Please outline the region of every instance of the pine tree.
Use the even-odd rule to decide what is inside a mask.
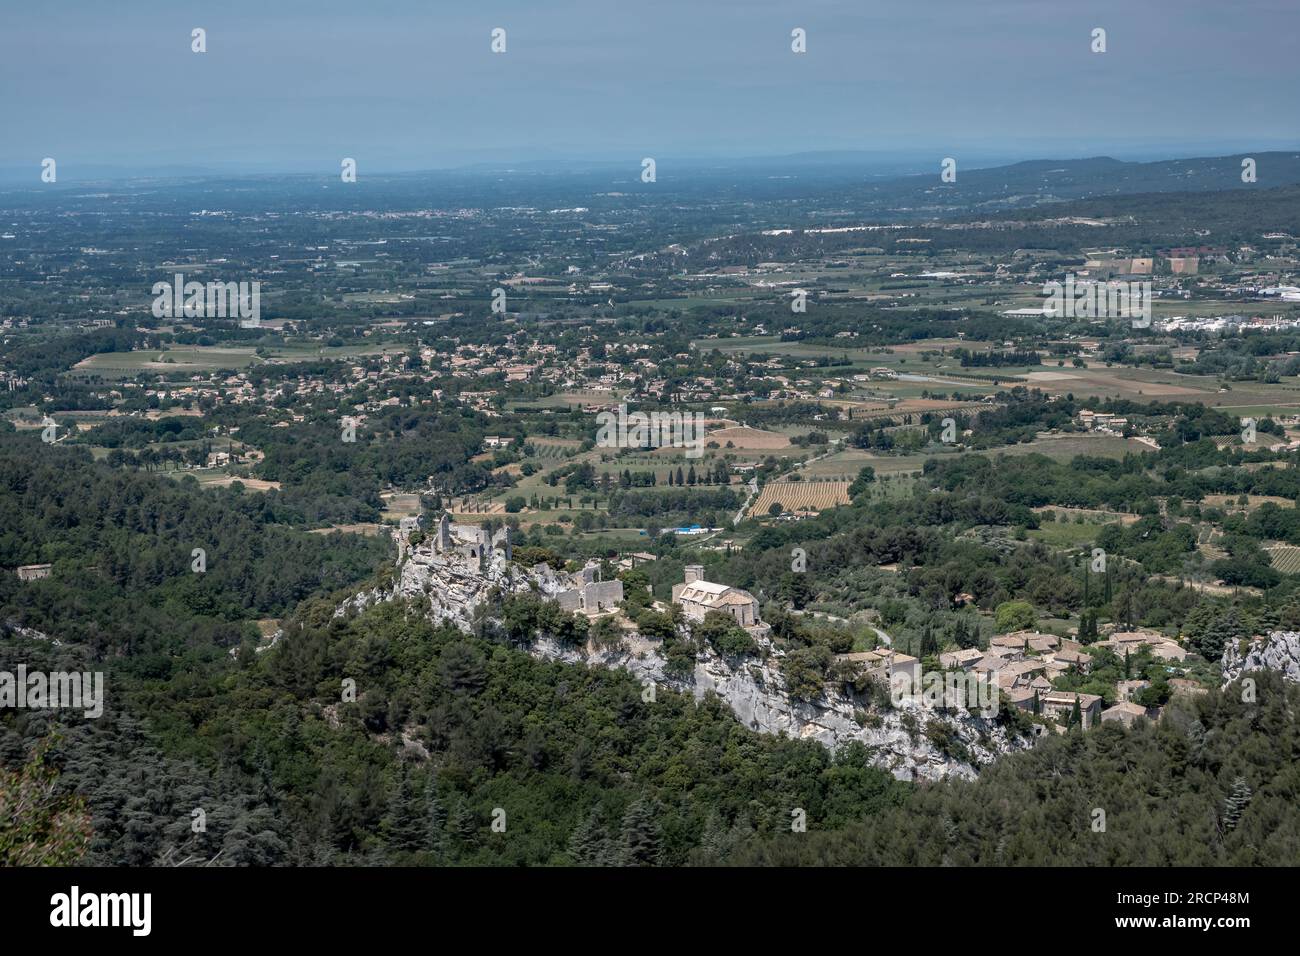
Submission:
[[[390,798],[388,811],[382,823],[387,845],[390,849],[405,852],[414,852],[424,845],[426,833],[423,823],[419,797],[409,768],[404,768],[400,783]]]
[[[426,786],[425,812],[426,834],[426,847],[436,861],[441,862],[446,855],[446,814],[437,791],[437,774],[430,772]]]
[[[622,863],[626,866],[654,866],[659,864],[662,851],[660,831],[656,819],[656,807],[641,798],[629,805],[622,821]]]
[[[576,827],[571,835],[568,848],[569,855],[576,865],[593,867],[609,865],[611,853],[609,834],[601,822],[599,811],[593,811]]]
[[[699,849],[705,854],[708,861],[712,863],[721,862],[730,846],[729,829],[716,809],[710,812],[702,831],[699,845]]]
[[[1244,777],[1238,776],[1234,781],[1232,791],[1226,799],[1222,815],[1223,827],[1225,831],[1230,831],[1236,828],[1244,812],[1252,799],[1253,794]]]

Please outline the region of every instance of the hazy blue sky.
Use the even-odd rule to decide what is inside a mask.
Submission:
[[[337,171],[340,157],[353,156],[365,170],[430,168],[482,160],[777,154],[826,149],[914,150],[961,157],[963,149],[1037,156],[1200,154],[1300,145],[1300,59],[1294,54],[1300,19],[1298,0],[1059,2],[1055,0],[646,0],[367,0],[45,0],[36,4],[6,0],[0,22],[0,167],[26,166],[53,155],[65,172],[80,164],[138,169],[182,165]],[[492,55],[488,35],[495,26],[508,30],[508,52]],[[808,30],[808,54],[790,52],[790,30]],[[1108,53],[1090,53],[1090,30],[1108,30]],[[208,53],[190,52],[190,30],[207,28]]]

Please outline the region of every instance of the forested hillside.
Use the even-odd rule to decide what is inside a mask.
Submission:
[[[11,573],[0,575],[0,622],[14,621],[109,656],[129,655],[128,666],[171,668],[170,656],[188,650],[227,647],[256,636],[251,621],[286,614],[303,598],[343,588],[370,574],[389,551],[388,541],[351,535],[312,535],[286,524],[274,495],[244,493],[237,487],[203,490],[193,478],[172,478],[114,469],[93,461],[89,451],[43,445],[35,434],[19,435],[0,435],[0,567],[52,563],[51,577],[24,583]],[[195,548],[204,551],[202,571],[195,571]]]
[[[1293,809],[1300,792],[1300,732],[1296,719],[1300,689],[1274,675],[1256,674],[1258,703],[1244,703],[1238,683],[1200,700],[1172,706],[1158,725],[1142,722],[1130,732],[1110,724],[1088,733],[1074,732],[1041,742],[1035,749],[1002,759],[972,783],[955,781],[917,790],[906,804],[842,829],[785,835],[749,842],[729,857],[729,862],[745,865],[854,865],[1291,866],[1300,854],[1300,824]]]
[[[712,863],[1173,865],[1286,863],[1300,848],[1300,832],[1291,812],[1300,782],[1296,712],[1300,689],[1260,676],[1257,703],[1242,703],[1236,690],[1173,706],[1161,725],[1070,732],[987,768],[977,782],[915,787],[867,766],[857,744],[832,755],[823,746],[748,732],[717,700],[696,703],[664,690],[647,702],[640,684],[623,672],[538,661],[491,628],[480,638],[433,626],[399,603],[343,619],[321,603],[308,606],[277,649],[231,662],[213,659],[164,681],[121,677],[111,686],[109,715],[98,721],[72,721],[50,753],[64,787],[85,795],[95,829],[88,862],[141,864],[189,859],[244,863],[657,864]],[[11,763],[50,729],[42,716],[7,721],[0,746]],[[791,833],[792,812],[805,811],[808,833]],[[356,681],[357,702],[341,703],[345,678]],[[194,809],[204,810],[207,832],[190,831]],[[1096,808],[1105,810],[1106,832],[1093,831]],[[504,811],[505,833],[490,826],[497,810]]]

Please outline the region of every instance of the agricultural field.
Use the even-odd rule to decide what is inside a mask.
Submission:
[[[1054,514],[1056,523],[1063,523],[1067,521],[1074,523],[1082,519],[1082,523],[1095,525],[1111,523],[1117,521],[1124,525],[1135,523],[1140,519],[1138,515],[1113,511],[1060,506],[1042,506],[1030,509],[1041,515],[1049,513]]]
[[[1277,496],[1261,495],[1218,495],[1205,495],[1202,506],[1216,508],[1231,512],[1252,512],[1266,503],[1270,503],[1283,508],[1293,508],[1297,505],[1293,500]]]
[[[68,376],[81,378],[96,377],[106,380],[130,379],[143,374],[160,374],[171,376],[210,373],[214,371],[235,371],[271,361],[292,362],[325,359],[342,360],[402,351],[392,346],[326,346],[309,342],[287,343],[264,349],[264,355],[259,355],[254,346],[192,346],[176,345],[161,349],[98,353],[80,361],[67,372]]]
[[[1268,555],[1272,567],[1280,573],[1290,575],[1300,573],[1300,547],[1288,545],[1277,545],[1264,548]]]
[[[728,427],[708,433],[707,440],[725,447],[729,444],[736,449],[769,451],[788,448],[792,444],[787,436],[775,431],[744,427]]]
[[[397,521],[404,517],[421,513],[420,495],[412,493],[382,493],[380,497],[386,506],[381,514],[385,520]]]
[[[765,485],[749,511],[751,517],[767,516],[773,503],[779,503],[785,511],[818,511],[849,503],[848,489],[850,482],[842,480],[829,480],[771,481]]]
[[[579,451],[582,443],[575,439],[567,439],[548,437],[528,437],[525,443],[533,445],[534,451],[533,458],[540,462],[553,464],[561,462]]]
[[[1088,522],[1083,523],[1065,522],[1043,522],[1038,529],[1029,530],[1028,534],[1031,539],[1040,541],[1050,546],[1064,548],[1075,548],[1089,545],[1095,540],[1103,524]]]

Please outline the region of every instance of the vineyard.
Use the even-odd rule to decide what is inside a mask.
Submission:
[[[544,461],[558,461],[570,457],[579,450],[581,442],[574,440],[543,438],[531,438],[527,440],[534,446],[536,459]]]
[[[779,503],[785,511],[818,511],[849,503],[848,489],[851,482],[842,480],[773,481],[765,485],[751,509],[751,515],[766,516],[773,503]]]
[[[1269,556],[1272,567],[1282,574],[1295,574],[1300,573],[1300,547],[1287,545],[1277,545],[1265,549]]]

